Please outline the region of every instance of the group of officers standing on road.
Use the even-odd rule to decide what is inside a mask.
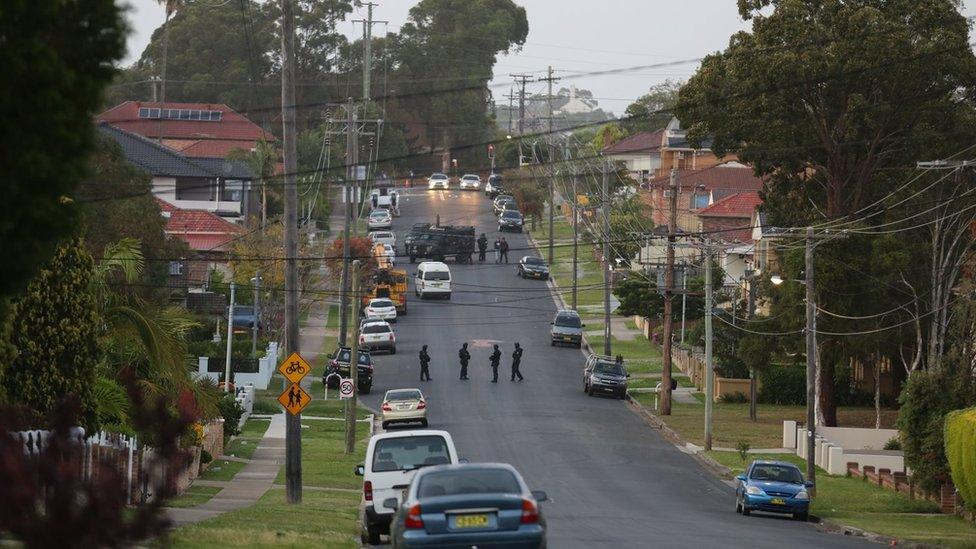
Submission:
[[[511,381],[523,381],[524,378],[520,371],[520,364],[523,353],[520,343],[516,342],[514,350],[512,354],[511,375]],[[431,358],[428,352],[428,345],[424,344],[419,354],[421,370],[420,377],[420,381],[431,381],[429,369]],[[460,362],[460,380],[468,380],[468,367],[471,355],[468,349],[468,344],[466,341],[459,350],[458,355]],[[491,383],[497,383],[498,377],[498,370],[502,355],[498,344],[494,344],[492,353],[489,357],[489,361],[492,372]]]

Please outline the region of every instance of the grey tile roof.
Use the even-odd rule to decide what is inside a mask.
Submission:
[[[113,139],[119,144],[127,160],[149,174],[156,176],[213,178],[246,179],[253,179],[253,175],[245,163],[217,158],[194,158],[186,157],[173,150],[145,137],[103,123],[98,125],[98,130],[104,135]]]

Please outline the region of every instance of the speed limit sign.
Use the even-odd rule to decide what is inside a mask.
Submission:
[[[354,390],[354,386],[352,380],[348,378],[345,378],[340,381],[339,389],[340,393],[340,398],[345,399],[352,398]]]

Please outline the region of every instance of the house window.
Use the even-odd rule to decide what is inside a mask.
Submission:
[[[188,178],[177,178],[175,192],[177,200],[185,200],[210,201],[214,199],[213,192],[213,180],[205,178]]]
[[[691,198],[691,209],[695,209],[695,210],[704,208],[708,206],[709,198],[709,194],[702,194],[694,193]]]
[[[181,276],[183,273],[183,266],[182,262],[178,261],[170,261],[169,264],[169,272],[170,276]]]
[[[242,202],[243,198],[243,191],[244,185],[242,180],[222,180],[220,187],[220,201]]]

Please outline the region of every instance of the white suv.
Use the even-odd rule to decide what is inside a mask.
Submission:
[[[446,190],[449,189],[449,183],[450,179],[446,174],[440,173],[433,173],[428,179],[428,189],[431,190],[438,189],[442,189]]]
[[[382,506],[382,502],[388,498],[399,498],[410,483],[417,469],[432,465],[460,463],[452,437],[446,430],[410,430],[373,435],[369,442],[364,464],[356,467],[355,473],[363,477],[362,543],[379,544],[381,534],[389,534],[391,520],[394,514],[393,510]]]

